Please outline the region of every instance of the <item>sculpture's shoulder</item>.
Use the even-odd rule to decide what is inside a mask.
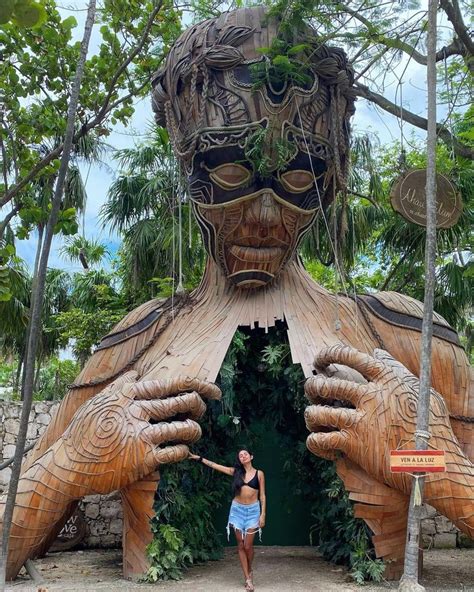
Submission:
[[[364,309],[379,319],[392,326],[420,333],[422,329],[423,309],[423,303],[411,297],[396,292],[389,291],[370,294],[366,294],[358,296],[359,305],[362,305]],[[460,347],[460,341],[457,333],[442,316],[435,312],[433,316],[433,335],[438,338]]]
[[[102,338],[95,352],[110,348],[134,338],[146,330],[155,323],[162,314],[164,308],[166,308],[167,299],[153,299],[144,303],[127,314],[122,320],[118,322],[108,334]]]
[[[159,328],[163,322],[170,305],[169,299],[154,299],[144,303],[129,313],[105,336],[101,340],[95,351],[72,386],[73,389],[102,384],[109,382],[132,367],[135,361],[143,354],[153,341]]]

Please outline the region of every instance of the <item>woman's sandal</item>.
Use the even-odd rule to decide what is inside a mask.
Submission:
[[[255,589],[251,578],[247,578],[245,584],[245,588],[246,592],[254,592]]]

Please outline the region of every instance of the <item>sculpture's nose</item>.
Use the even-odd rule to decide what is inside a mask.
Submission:
[[[244,217],[245,222],[254,224],[258,224],[265,227],[270,227],[278,225],[281,223],[281,206],[274,198],[271,190],[262,193],[248,204],[245,210]]]

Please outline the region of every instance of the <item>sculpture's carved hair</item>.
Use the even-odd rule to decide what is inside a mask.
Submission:
[[[310,88],[289,83],[280,94],[268,85],[268,90],[257,90],[248,76],[248,64],[265,60],[259,48],[270,46],[278,31],[278,21],[267,17],[264,6],[235,10],[193,26],[182,34],[171,49],[164,66],[155,76],[153,82],[153,106],[158,124],[168,127],[175,153],[189,172],[195,152],[209,149],[208,142],[215,145],[216,140],[206,135],[202,146],[198,146],[198,137],[205,131],[221,130],[254,128],[268,115],[280,124],[282,136],[285,127],[294,129],[293,138],[308,134],[307,138],[299,137],[300,144],[315,142],[315,137],[327,143],[334,158],[336,178],[344,173],[345,156],[348,152],[349,134],[348,121],[354,110],[353,85],[353,71],[343,50],[320,43],[314,31],[310,28],[293,40],[293,44],[304,43],[310,47],[307,65],[314,79]]]

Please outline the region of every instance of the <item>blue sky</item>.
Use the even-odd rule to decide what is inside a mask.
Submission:
[[[107,244],[113,254],[119,246],[119,237],[110,235],[107,229],[103,229],[99,220],[100,208],[106,200],[109,187],[118,173],[117,164],[111,157],[107,157],[105,166],[82,166],[82,173],[85,180],[88,197],[85,219],[85,237],[99,240]],[[352,121],[354,132],[369,132],[383,144],[392,142],[400,139],[400,127],[397,118],[362,100],[356,102],[356,113]],[[107,139],[108,143],[117,148],[132,147],[144,139],[146,132],[153,124],[150,100],[146,98],[137,103],[135,113],[130,123],[126,128],[118,125]],[[405,108],[420,115],[426,116],[425,82],[426,68],[411,60],[403,75],[403,100]],[[61,11],[65,17],[73,14],[79,23],[74,32],[76,38],[81,39],[87,4],[87,0],[79,0],[62,6]],[[399,65],[386,84],[385,96],[399,104],[399,88],[397,78],[405,69],[406,60]],[[33,234],[28,241],[17,241],[17,253],[31,265],[34,259],[36,244],[36,238]],[[60,256],[59,249],[62,243],[61,239],[55,239],[49,261],[51,267],[65,267],[73,271],[82,269],[73,267]],[[419,140],[424,140],[424,132],[406,123],[404,123],[404,136],[409,139],[414,131]],[[98,27],[92,37],[89,55],[96,51],[99,43]],[[73,12],[69,8],[76,8]]]

